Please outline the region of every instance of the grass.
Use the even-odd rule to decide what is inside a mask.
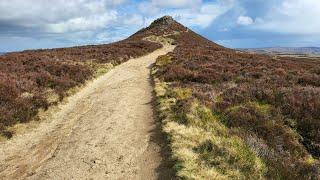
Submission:
[[[100,76],[105,74],[113,68],[115,66],[111,63],[106,63],[104,64],[98,64],[95,71],[94,76],[94,78],[98,78]]]
[[[173,96],[178,100],[184,100],[190,98],[192,95],[192,90],[188,88],[174,88],[174,90],[173,88],[171,92],[172,96]]]
[[[177,171],[178,176],[185,179],[228,179],[232,178],[245,179],[258,179],[263,178],[266,171],[266,166],[262,160],[255,155],[241,138],[232,135],[229,131],[209,109],[195,100],[191,101],[190,108],[186,109],[184,116],[188,119],[181,124],[181,115],[177,116],[174,110],[178,101],[187,101],[191,96],[191,89],[171,89],[164,83],[156,79],[155,88],[158,103],[157,108],[164,124],[163,128],[170,138],[173,157],[177,162],[175,167]]]
[[[167,55],[163,55],[165,56],[160,56],[157,61],[156,64],[158,66],[162,66],[170,64],[172,61],[171,59],[173,58]]]
[[[175,41],[170,38],[167,38],[163,36],[151,35],[149,36],[144,38],[144,40],[146,40],[152,42],[164,44],[171,44]]]
[[[228,179],[232,178],[243,179],[262,179],[265,175],[267,168],[265,164],[245,143],[242,139],[231,134],[227,127],[220,121],[219,116],[215,116],[211,110],[203,105],[196,99],[192,99],[192,90],[188,88],[170,87],[170,84],[163,82],[154,77],[155,85],[155,92],[157,100],[157,109],[163,125],[163,130],[168,134],[172,151],[172,156],[176,161],[175,168],[178,176],[184,179]],[[157,68],[163,65],[159,61],[163,61],[162,57],[158,57],[156,66],[152,71],[156,71]],[[185,107],[179,106],[183,100],[183,104],[190,104]]]

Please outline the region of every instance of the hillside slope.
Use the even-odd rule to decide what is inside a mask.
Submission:
[[[126,61],[131,58],[139,57],[147,54],[161,47],[161,44],[142,40],[143,35],[134,35],[122,41],[106,45],[84,46],[80,47],[40,50],[30,50],[21,52],[9,53],[0,57],[0,136],[10,138],[14,132],[11,127],[18,123],[24,123],[38,118],[36,116],[39,111],[45,110],[49,107],[58,103],[66,96],[70,95],[74,88],[84,84],[88,80],[92,79],[104,73],[112,67]]]
[[[161,48],[145,56],[127,61],[116,67],[109,72],[90,83],[78,93],[68,99],[66,103],[59,106],[59,111],[54,111],[35,128],[25,133],[14,137],[10,140],[0,144],[0,179],[138,179],[169,179],[174,175],[171,169],[163,165],[165,160],[162,156],[163,150],[159,141],[157,126],[153,117],[152,104],[152,87],[150,81],[150,67],[155,61],[157,57],[172,51],[175,47],[167,43]]]
[[[287,179],[319,179],[320,135],[320,59],[273,58],[266,55],[258,55],[240,52],[222,47],[198,35],[190,30],[186,30],[169,37],[175,40],[177,46],[173,52],[159,58],[153,71],[159,116],[163,123],[163,128],[169,137],[179,177],[190,179]],[[166,29],[183,29],[183,26],[175,22]]]

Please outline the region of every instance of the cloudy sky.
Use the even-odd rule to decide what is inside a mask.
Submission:
[[[320,46],[320,0],[203,0],[81,0],[0,0],[0,51],[14,51],[26,49],[62,47],[89,44],[96,44],[107,43],[123,39],[141,28],[146,26],[156,18],[166,15],[170,15],[180,22],[206,37],[218,43],[228,47],[237,48],[283,46]]]

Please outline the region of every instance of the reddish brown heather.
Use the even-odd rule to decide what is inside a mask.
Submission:
[[[233,133],[244,139],[247,144],[268,164],[268,172],[267,177],[271,178],[300,179],[316,179],[320,177],[319,167],[320,147],[320,59],[310,58],[295,58],[289,57],[275,58],[265,55],[259,55],[240,52],[222,47],[200,36],[192,31],[188,31],[172,37],[176,40],[177,47],[174,52],[170,54],[172,63],[161,67],[156,76],[166,82],[171,82],[171,87],[184,87],[191,88],[193,92],[193,97],[210,107],[225,125],[231,129]],[[178,101],[179,109],[189,105],[190,99]]]
[[[32,50],[20,52],[10,53],[0,57],[0,134],[10,137],[12,136],[11,132],[7,131],[7,127],[15,124],[19,122],[27,122],[35,116],[40,108],[47,109],[53,103],[57,103],[57,101],[52,102],[48,101],[48,96],[53,95],[59,95],[58,99],[62,100],[68,90],[85,82],[86,80],[91,79],[96,68],[100,64],[107,63],[111,63],[115,65],[126,61],[132,57],[138,57],[151,52],[161,47],[161,45],[142,40],[143,35],[138,34],[122,41],[106,45],[85,46],[68,48],[41,50]]]

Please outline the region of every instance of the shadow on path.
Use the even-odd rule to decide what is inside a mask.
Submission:
[[[158,180],[174,180],[178,179],[176,176],[176,172],[173,166],[175,164],[171,157],[171,148],[168,146],[169,144],[167,135],[162,131],[161,123],[161,119],[159,118],[158,113],[156,109],[156,104],[155,93],[153,90],[152,94],[153,96],[151,104],[152,105],[153,115],[155,126],[153,130],[151,132],[151,137],[150,141],[153,143],[157,144],[160,148],[161,164],[157,167],[156,171],[158,175]],[[149,83],[150,83],[153,88],[154,86],[154,82],[152,77],[150,75],[149,79]],[[150,69],[150,71],[153,66],[152,64],[149,68]]]

